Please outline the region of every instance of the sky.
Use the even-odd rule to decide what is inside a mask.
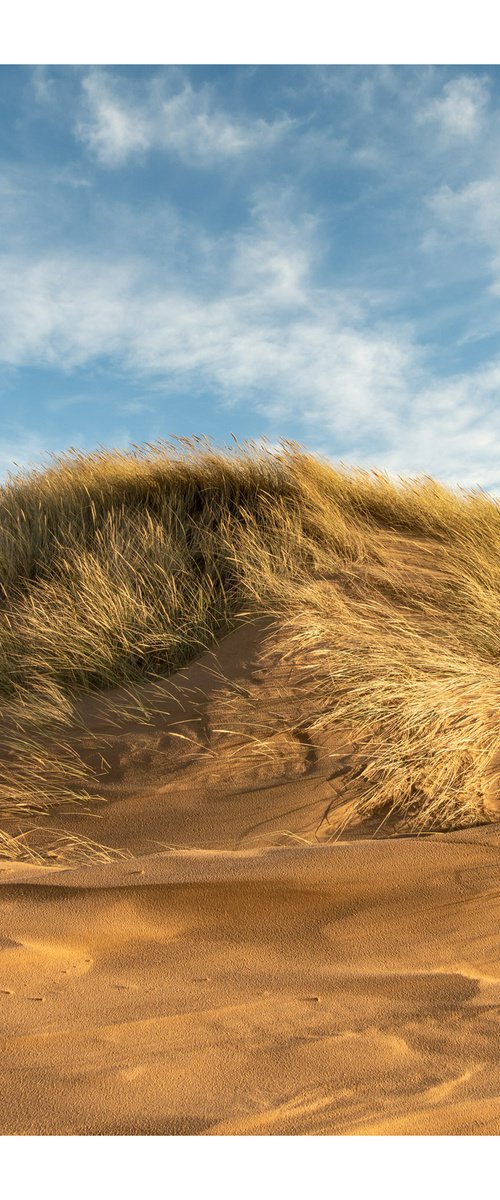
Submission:
[[[70,447],[127,446],[175,436],[205,435],[220,444],[236,439],[294,440],[335,461],[406,475],[430,474],[448,483],[500,489],[500,67],[386,66],[0,67],[0,476]]]

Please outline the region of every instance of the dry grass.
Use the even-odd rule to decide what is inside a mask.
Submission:
[[[124,684],[177,669],[245,615],[258,612],[275,616],[284,653],[295,663],[308,700],[307,732],[327,743],[329,733],[344,729],[353,742],[351,773],[361,811],[369,813],[395,806],[412,829],[470,824],[482,819],[487,765],[497,747],[500,566],[500,507],[485,494],[452,492],[429,479],[394,482],[381,474],[337,469],[286,443],[278,455],[252,446],[219,451],[198,440],[138,448],[130,452],[68,453],[47,468],[15,477],[0,492],[0,699],[4,732],[0,785],[0,811],[10,816],[43,813],[95,794],[95,783],[66,736],[76,719],[78,697],[84,692]]]
[[[75,836],[67,831],[55,828],[36,828],[14,835],[0,829],[0,858],[15,862],[47,866],[78,866],[90,863],[110,863],[127,859],[133,857],[128,852],[104,845],[94,840],[81,835]]]

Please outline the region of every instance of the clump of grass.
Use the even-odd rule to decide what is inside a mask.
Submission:
[[[48,468],[21,473],[0,489],[0,712],[5,732],[0,766],[0,810],[8,814],[42,813],[95,795],[96,785],[67,735],[75,723],[81,694],[121,685],[132,688],[142,677],[175,671],[249,613],[273,616],[283,655],[294,663],[303,689],[307,730],[324,740],[341,729],[353,744],[351,773],[361,811],[372,812],[393,806],[413,830],[471,823],[483,818],[485,769],[498,744],[494,714],[498,709],[500,562],[500,506],[483,492],[453,492],[428,479],[394,481],[382,474],[336,468],[286,442],[277,453],[252,445],[219,451],[196,439],[86,455],[72,452],[54,459]]]
[[[64,830],[45,827],[31,829],[14,835],[0,829],[0,858],[19,863],[29,863],[35,865],[72,866],[117,862],[133,857],[129,852],[107,846],[82,835],[74,835]]]
[[[436,636],[374,597],[356,606],[339,603],[311,588],[304,591],[302,607],[287,622],[285,640],[289,657],[294,661],[309,703],[308,734],[325,746],[338,733],[351,737],[351,750],[344,785],[352,788],[353,812],[369,817],[378,812],[399,813],[407,828],[417,831],[468,826],[484,819],[488,766],[500,742],[496,714],[500,697],[499,666]],[[333,624],[336,630],[335,647],[330,642]]]

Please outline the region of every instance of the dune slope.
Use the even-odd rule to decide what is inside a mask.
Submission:
[[[500,792],[499,685],[500,509],[487,496],[455,496],[429,481],[395,485],[383,477],[337,472],[290,447],[282,456],[218,456],[205,448],[191,459],[158,452],[66,459],[3,490],[0,509],[0,688],[3,735],[0,757],[0,1032],[1,1132],[7,1134],[491,1134],[500,1132],[500,946]]]

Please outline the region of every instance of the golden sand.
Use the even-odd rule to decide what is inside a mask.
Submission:
[[[88,812],[58,816],[58,827],[131,853],[121,860],[70,867],[54,858],[43,864],[0,862],[0,1041],[1,1133],[6,1134],[500,1134],[500,823],[417,838],[400,836],[394,824],[358,824],[339,835],[332,818],[342,805],[342,747],[316,746],[287,732],[285,717],[300,714],[301,696],[283,667],[261,654],[268,626],[258,621],[225,637],[218,650],[163,683],[164,696],[154,721],[102,726],[102,750],[107,762],[102,801]],[[278,731],[272,761],[238,755],[238,737],[225,733],[229,699],[239,694],[242,729],[247,710]],[[94,755],[103,701],[82,701],[88,735],[79,734],[82,754]]]

